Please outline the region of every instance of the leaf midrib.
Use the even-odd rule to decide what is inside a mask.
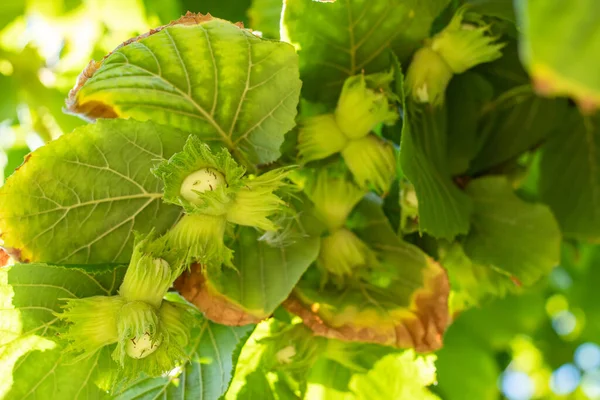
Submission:
[[[139,65],[131,63],[126,55],[119,51],[112,54],[117,54],[122,55],[125,59],[125,64],[136,68],[162,81],[174,89],[178,94],[192,105],[204,118],[208,122],[216,129],[228,147],[233,148],[233,143],[222,128],[208,112],[201,106],[189,95],[173,83],[168,80],[163,76],[155,73]],[[189,76],[187,73],[186,76],[189,80]],[[168,29],[163,30],[168,32]]]

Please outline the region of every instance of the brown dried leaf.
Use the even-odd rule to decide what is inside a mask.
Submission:
[[[319,311],[324,305],[316,303],[304,304],[293,294],[283,305],[288,311],[301,317],[306,325],[317,335],[340,340],[376,343],[401,348],[413,348],[419,352],[428,352],[437,350],[442,347],[442,337],[450,322],[448,307],[449,283],[446,271],[434,262],[430,260],[430,267],[426,271],[426,287],[415,292],[410,309],[406,310],[405,317],[391,323],[383,318],[380,324],[362,324],[357,318],[354,324],[347,324],[336,326],[323,318]]]
[[[175,287],[184,298],[196,306],[199,310],[203,312],[208,319],[217,323],[230,326],[240,326],[258,323],[261,319],[247,313],[235,304],[230,302],[227,298],[212,290],[206,283],[202,268],[198,263],[191,266],[191,271],[183,274],[175,281]]]
[[[124,42],[109,53],[100,61],[91,60],[78,77],[75,86],[70,90],[66,101],[67,111],[74,114],[84,117],[92,121],[98,118],[115,118],[119,115],[108,105],[97,102],[87,102],[81,105],[77,101],[77,93],[101,66],[104,60],[112,54],[125,46],[143,39],[159,32],[166,28],[176,25],[196,25],[215,19],[209,14],[193,13],[188,11],[184,16],[165,25],[151,30],[147,32]],[[243,24],[239,21],[236,26],[243,28]]]

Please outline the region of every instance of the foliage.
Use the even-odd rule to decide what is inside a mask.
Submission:
[[[557,0],[261,0],[192,2],[187,0],[52,1],[8,1],[0,10],[0,237],[0,398],[81,399],[223,399],[497,399],[499,378],[506,398],[593,397],[600,361],[584,363],[579,344],[598,340],[596,288],[600,258],[599,95],[597,68],[599,9],[593,0],[564,5]],[[561,371],[572,368],[573,353],[584,380],[565,383]]]

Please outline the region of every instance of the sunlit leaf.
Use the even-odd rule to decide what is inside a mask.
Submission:
[[[234,269],[224,266],[217,271],[206,269],[194,268],[190,275],[185,274],[177,284],[178,289],[187,299],[195,304],[212,320],[227,325],[243,325],[253,322],[258,322],[271,314],[279,304],[285,300],[309,265],[316,259],[319,248],[319,237],[301,237],[294,243],[286,245],[272,245],[263,240],[259,240],[260,234],[253,228],[242,227],[237,232],[237,240],[232,248],[234,252]]]
[[[192,332],[191,342],[188,349],[191,361],[182,367],[181,370],[164,377],[154,378],[143,378],[120,391],[113,399],[124,400],[150,400],[160,398],[171,400],[185,398],[207,400],[219,399],[226,392],[236,364],[235,349],[245,341],[248,332],[252,330],[253,326],[239,327],[229,327],[220,325],[204,320],[196,330]]]
[[[502,297],[509,293],[518,291],[520,287],[518,282],[514,281],[511,275],[491,265],[481,264],[472,260],[466,255],[462,246],[458,243],[454,243],[446,248],[440,249],[440,260],[448,272],[453,293],[451,308],[454,312],[460,311],[475,305],[485,304],[484,300],[493,296]]]
[[[279,42],[263,40],[234,24],[207,16],[188,14],[176,22],[128,41],[100,62],[91,62],[81,75],[77,85],[71,92],[68,101],[69,110],[90,119],[119,117],[153,121],[196,134],[205,141],[223,142],[245,166],[271,162],[278,158],[285,133],[293,127],[300,88],[297,66],[297,57],[292,46]]]
[[[376,363],[373,369],[363,375],[354,375],[350,383],[351,388],[355,394],[355,399],[367,400],[372,398],[374,394],[387,399],[410,399],[435,400],[440,399],[428,391],[426,387],[436,382],[434,361],[436,356],[416,357],[413,351],[406,351],[402,355],[394,354],[385,357]]]
[[[97,268],[90,266],[86,269],[78,268],[67,268],[42,264],[19,264],[0,271],[0,303],[4,306],[0,312],[0,319],[3,332],[0,341],[0,369],[13,377],[12,387],[6,394],[7,398],[26,398],[32,395],[40,399],[73,398],[107,398],[106,392],[95,385],[104,379],[109,370],[110,356],[108,352],[100,352],[88,359],[74,363],[63,351],[65,343],[57,338],[58,327],[62,324],[54,314],[61,311],[66,299],[115,294],[124,273],[124,268],[107,267]],[[0,395],[11,386],[0,386]]]
[[[300,316],[309,327],[318,335],[337,339],[376,343],[401,348],[414,348],[418,351],[432,351],[442,346],[442,335],[449,321],[447,302],[449,289],[446,271],[416,247],[404,242],[395,235],[377,202],[364,201],[357,207],[358,218],[364,225],[357,223],[356,232],[377,254],[380,265],[371,267],[372,271],[364,273],[365,278],[342,287],[321,284],[320,274],[316,268],[309,269],[294,290],[293,296],[284,304],[289,311]]]
[[[323,354],[317,350],[323,348],[324,340],[312,337],[310,331],[301,325],[289,325],[273,319],[259,324],[254,331],[242,349],[234,377],[225,398],[229,400],[258,398],[263,399],[295,399],[304,391],[299,387],[304,384],[315,358]]]
[[[162,183],[149,172],[155,163],[181,150],[187,135],[156,124],[118,120],[98,122],[81,128],[35,151],[0,190],[0,229],[5,246],[22,260],[67,263],[128,262],[133,243],[133,231],[148,232],[153,228],[161,232],[169,228],[175,223],[181,212],[179,208],[162,203]]]

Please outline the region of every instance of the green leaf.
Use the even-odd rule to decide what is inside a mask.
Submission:
[[[490,101],[493,95],[493,88],[489,82],[479,74],[468,71],[454,77],[449,84],[446,95],[448,125],[447,126],[447,164],[451,176],[455,176],[466,172],[471,161],[477,154],[481,146],[479,123],[484,106]]]
[[[282,37],[299,47],[300,59],[300,71],[303,83],[303,93],[308,99],[335,102],[345,79],[362,71],[366,73],[382,72],[392,66],[388,49],[393,49],[402,62],[406,61],[414,49],[428,36],[433,21],[448,3],[448,0],[339,0],[335,2],[322,2],[299,0],[288,0],[284,11]]]
[[[481,172],[517,157],[522,153],[538,146],[553,133],[565,128],[569,110],[568,102],[564,100],[551,100],[538,97],[531,92],[530,86],[526,85],[505,93],[488,106],[479,127],[480,133],[480,141],[484,141],[479,152],[471,164],[470,169],[471,173]]]
[[[246,166],[272,162],[280,156],[279,149],[284,139],[284,134],[293,127],[301,84],[298,76],[297,57],[292,46],[281,42],[263,40],[234,24],[207,16],[189,14],[175,22],[129,41],[109,55],[100,63],[91,63],[82,74],[78,85],[68,98],[68,108],[73,112],[92,119],[100,117],[118,117],[152,121],[196,134],[204,141],[217,141],[222,143]]]
[[[263,37],[276,39],[280,39],[280,22],[283,6],[283,0],[253,0],[250,8],[248,11],[250,22],[250,27],[254,30],[262,31]]]
[[[531,75],[537,90],[540,94],[550,96],[568,95],[574,97],[583,111],[593,111],[600,106],[600,76],[595,70],[600,52],[600,42],[597,38],[600,31],[600,3],[594,0],[582,0],[568,6],[561,0],[515,0],[515,7],[520,27],[520,53],[523,63]]]
[[[179,207],[162,204],[162,183],[149,172],[153,164],[181,150],[187,135],[167,127],[128,120],[101,121],[82,127],[35,151],[0,190],[0,228],[4,245],[20,255],[21,260],[75,264],[82,263],[127,262],[132,252],[134,231],[147,232],[154,228],[161,234],[175,223],[181,212]]]
[[[308,329],[301,324],[289,325],[273,319],[260,322],[242,349],[231,385],[224,399],[228,400],[239,399],[298,399],[302,390],[299,386],[305,385],[306,377],[316,357],[322,354],[318,349],[323,349],[323,341],[313,337]]]
[[[483,300],[492,296],[503,297],[508,293],[513,292],[518,290],[518,286],[507,273],[492,266],[477,263],[470,259],[465,253],[460,243],[455,242],[447,246],[440,246],[439,250],[440,256],[440,261],[444,266],[448,272],[453,293],[452,299],[451,310],[455,311],[459,311],[469,307],[483,304]]]
[[[360,366],[347,364],[331,357],[329,349],[317,361],[311,369],[308,384],[308,390],[305,398],[327,400],[331,399],[342,400],[391,399],[414,399],[433,400],[438,399],[425,388],[435,382],[435,368],[433,364],[436,356],[416,356],[413,350],[399,352],[380,346],[341,342],[329,339],[328,345],[335,345],[343,351],[354,352],[362,358],[368,358],[373,352],[377,355]]]
[[[311,399],[330,398],[337,393],[350,392],[348,386],[351,377],[355,374],[368,372],[383,356],[398,351],[389,347],[369,344],[345,342],[314,337],[311,331],[301,323],[287,324],[273,319],[259,324],[242,350],[235,376],[226,398],[231,399],[290,399],[307,398]]]
[[[7,398],[19,398],[26,399],[31,397],[35,399],[45,400],[62,399],[109,399],[106,387],[100,388],[97,383],[102,385],[106,380],[109,369],[114,366],[109,349],[104,349],[93,356],[78,362],[74,363],[65,356],[61,347],[57,347],[43,352],[34,351],[25,355],[17,364],[13,372],[14,382],[12,388],[7,394]]]
[[[598,242],[600,236],[600,118],[583,118],[579,117],[569,120],[570,128],[555,136],[545,144],[542,150],[540,169],[539,190],[540,198],[550,206],[561,227],[563,234],[567,237]]]
[[[313,400],[351,400],[355,399],[348,386],[353,374],[353,371],[333,360],[326,358],[320,358],[311,369],[311,374],[308,379],[307,393],[305,398]]]
[[[402,105],[405,110],[400,151],[400,162],[404,175],[414,186],[418,202],[419,230],[437,238],[451,239],[460,234],[466,234],[469,229],[469,219],[472,209],[471,201],[465,193],[458,188],[452,180],[448,169],[446,149],[447,144],[446,111],[443,106],[430,106],[418,107],[412,103],[407,103],[402,76],[398,70],[396,79],[397,93],[403,101]]]
[[[416,357],[414,351],[410,350],[400,355],[394,354],[386,356],[376,363],[373,369],[366,374],[354,375],[351,380],[350,387],[355,394],[355,399],[366,400],[376,398],[399,399],[440,400],[437,396],[433,395],[426,387],[436,382],[434,361],[436,357],[432,355]]]
[[[73,268],[68,268],[43,264],[18,264],[9,268],[7,274],[7,283],[12,289],[12,305],[19,311],[22,328],[29,333],[38,333],[45,336],[58,319],[53,313],[60,312],[65,299],[72,298],[81,298],[96,295],[112,295],[116,292],[124,275],[125,268],[84,266],[77,266]]]
[[[245,396],[249,397],[248,392],[256,392],[261,394],[265,399],[269,399],[273,398],[272,388],[260,368],[262,360],[262,356],[266,347],[259,341],[269,336],[271,321],[264,321],[259,323],[241,349],[239,356],[237,365],[229,387],[224,398],[230,400],[241,398],[242,390],[246,392]]]
[[[198,329],[192,333],[191,342],[188,348],[191,361],[182,367],[180,373],[158,378],[144,378],[125,388],[112,399],[119,400],[152,400],[160,397],[168,400],[185,398],[207,400],[217,400],[227,391],[237,361],[235,351],[238,346],[242,344],[247,334],[252,330],[254,326],[236,327],[228,327],[205,320]]]
[[[233,247],[234,253],[234,263],[236,270],[229,268],[224,268],[218,276],[211,276],[209,270],[208,285],[214,290],[225,297],[230,301],[240,306],[247,312],[261,319],[271,314],[288,296],[304,272],[317,257],[320,245],[319,237],[304,237],[287,246],[273,246],[263,240],[259,240],[260,236],[254,228],[242,227],[237,233],[237,239]]]
[[[297,285],[291,298],[284,304],[289,311],[300,316],[317,335],[343,340],[376,343],[399,348],[414,348],[418,351],[431,351],[440,348],[442,335],[449,321],[447,302],[449,289],[446,272],[417,247],[404,242],[396,236],[381,209],[381,204],[372,198],[367,198],[357,206],[351,225],[358,236],[377,253],[378,266],[368,265],[356,270],[356,280],[344,286],[326,285],[321,284],[321,275],[316,267],[311,267]]]
[[[561,234],[557,223],[549,208],[545,205],[528,203],[518,198],[505,177],[491,176],[471,181],[466,190],[474,202],[474,212],[472,218],[472,228],[464,242],[465,253],[476,262],[494,267],[517,278],[525,285],[530,285],[549,272],[558,264],[560,257]]]
[[[9,379],[3,379],[0,385],[0,396],[6,394],[6,398],[27,398],[31,396],[38,399],[77,398],[105,398],[106,394],[93,383],[103,383],[111,357],[106,353],[99,353],[93,357],[76,363],[64,356],[62,352],[65,343],[57,340],[56,335],[61,324],[54,313],[60,312],[66,298],[78,298],[99,295],[110,295],[115,293],[123,277],[125,268],[119,267],[109,267],[67,268],[42,264],[19,264],[0,270],[0,323],[3,333],[0,337],[0,369],[6,377],[13,377],[14,382]]]

